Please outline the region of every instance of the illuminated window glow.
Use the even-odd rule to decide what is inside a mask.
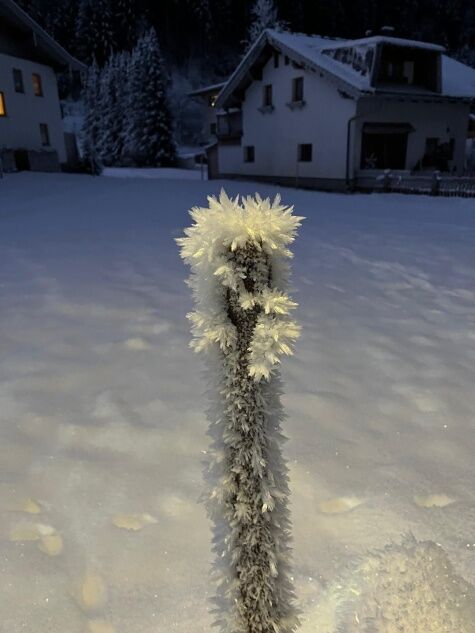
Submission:
[[[32,80],[34,95],[37,96],[43,96],[43,92],[42,85],[41,77],[39,74],[33,73],[32,76]]]
[[[3,92],[0,92],[0,117],[6,116],[6,111],[5,100]]]

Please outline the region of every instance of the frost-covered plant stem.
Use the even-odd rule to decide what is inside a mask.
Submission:
[[[197,223],[186,231],[188,237],[178,240],[182,248],[182,255],[192,266],[191,285],[195,292],[197,311],[189,315],[194,325],[194,348],[211,350],[210,374],[215,386],[210,414],[213,453],[208,472],[209,492],[207,500],[208,511],[215,524],[214,550],[216,554],[216,572],[220,581],[217,599],[219,617],[217,621],[224,633],[290,633],[298,624],[294,593],[290,577],[290,521],[287,501],[289,493],[287,469],[280,450],[283,440],[280,424],[284,416],[280,400],[280,379],[275,368],[281,354],[291,354],[290,344],[298,336],[298,327],[287,315],[296,305],[285,295],[286,268],[280,260],[290,254],[285,245],[291,241],[301,218],[291,215],[291,209],[281,206],[278,197],[272,205],[269,200],[246,198],[241,206],[238,200],[229,200],[223,192],[218,201],[210,197],[210,209],[193,209],[192,216]]]

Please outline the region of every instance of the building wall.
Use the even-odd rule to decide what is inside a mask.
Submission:
[[[441,142],[449,141],[451,137],[455,139],[454,158],[449,164],[449,170],[455,168],[457,173],[461,173],[464,167],[465,155],[465,145],[467,133],[470,109],[468,104],[459,102],[447,103],[409,102],[383,100],[382,98],[372,97],[361,99],[358,104],[358,118],[355,122],[354,128],[352,160],[354,170],[359,170],[361,153],[361,131],[364,122],[407,123],[413,125],[414,131],[409,133],[406,160],[406,169],[412,170],[424,155],[426,139],[432,137],[439,138]]]
[[[293,67],[291,63],[285,66],[284,57],[281,53],[278,68],[274,68],[272,57],[263,69],[262,80],[256,80],[247,89],[243,106],[243,135],[240,145],[219,145],[219,168],[221,174],[226,175],[281,177],[294,179],[303,183],[306,179],[322,179],[326,181],[345,178],[346,162],[347,120],[355,113],[356,101],[341,96],[336,85],[314,73]],[[304,95],[305,105],[301,108],[292,109],[287,105],[292,99],[292,78],[304,77]],[[274,111],[264,113],[259,110],[263,101],[263,86],[272,83]],[[297,157],[297,145],[310,142],[313,146],[312,162],[298,162]],[[255,146],[255,163],[244,163],[243,146]]]
[[[51,68],[42,64],[5,54],[0,54],[0,92],[4,93],[7,116],[0,118],[0,147],[15,149],[41,150],[48,149],[42,145],[39,126],[42,122],[48,125],[51,148],[57,151],[60,162],[66,161],[66,154],[56,76]],[[23,75],[24,93],[15,92],[13,77],[13,68],[21,69]],[[33,73],[40,74],[42,82],[43,96],[34,96],[32,78]]]

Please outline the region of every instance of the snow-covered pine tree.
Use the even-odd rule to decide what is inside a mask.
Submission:
[[[137,0],[116,0],[114,7],[113,18],[114,39],[116,43],[118,50],[124,50],[131,51],[137,40],[138,20]]]
[[[285,418],[280,399],[282,385],[276,368],[281,356],[292,354],[292,345],[299,333],[299,326],[290,318],[290,311],[297,306],[286,293],[289,269],[286,259],[292,256],[288,248],[303,218],[293,215],[291,208],[282,205],[278,195],[273,202],[256,197],[229,199],[223,190],[219,198],[209,197],[209,208],[193,208],[190,213],[194,223],[177,242],[181,248],[181,255],[192,271],[189,284],[193,290],[196,309],[189,316],[194,336],[191,346],[197,351],[208,351],[209,374],[212,385],[213,403],[209,411],[212,452],[205,473],[209,489],[205,497],[209,515],[214,523],[215,574],[219,581],[218,595],[213,601],[217,604],[218,624],[223,633],[291,633],[299,624],[290,567],[290,539],[291,525],[287,501],[289,493],[287,468],[281,450],[285,438],[281,431],[281,421]]]
[[[251,10],[252,21],[249,27],[246,42],[247,48],[249,48],[258,38],[265,29],[275,29],[280,30],[284,28],[284,23],[278,19],[278,12],[274,2],[274,0],[255,0],[255,1]]]
[[[100,106],[100,72],[95,61],[92,64],[88,69],[85,77],[83,97],[84,105],[84,119],[81,136],[82,140],[82,151],[84,159],[89,163],[94,163],[100,160],[99,149],[99,138],[102,127],[102,112]]]
[[[127,114],[129,121],[126,137],[126,152],[129,158],[138,166],[166,166],[174,163],[176,150],[173,138],[173,122],[168,100],[167,89],[168,82],[156,32],[152,27],[139,40],[132,53],[129,77],[129,89],[128,110]]]
[[[48,4],[46,12],[41,23],[45,30],[58,42],[63,46],[67,47],[69,51],[75,53],[76,25],[78,10],[78,5],[76,0],[62,0],[54,4]]]
[[[112,24],[112,17],[113,13],[111,0],[80,0],[76,24],[76,53],[81,60],[90,63],[94,58],[101,67],[104,64],[116,47]]]
[[[99,138],[99,154],[104,165],[117,166],[121,164],[124,152],[125,134],[125,128],[127,120],[126,104],[128,67],[130,55],[126,52],[112,54],[101,72],[101,81],[99,97],[99,109],[102,114],[102,123]]]

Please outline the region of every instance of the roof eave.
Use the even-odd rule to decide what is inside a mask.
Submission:
[[[243,58],[222,89],[217,99],[215,106],[218,108],[227,108],[227,101],[232,95],[239,84],[245,77],[250,67],[251,60],[258,56],[256,55],[262,51],[269,40],[269,36],[268,31],[264,31],[261,35],[251,47]]]
[[[36,46],[43,49],[46,54],[57,68],[70,68],[77,71],[82,71],[86,70],[87,66],[78,60],[68,52],[60,45],[34,20],[20,7],[12,0],[0,0],[0,4],[6,11],[7,16],[17,24],[26,30],[31,32],[36,42]]]

